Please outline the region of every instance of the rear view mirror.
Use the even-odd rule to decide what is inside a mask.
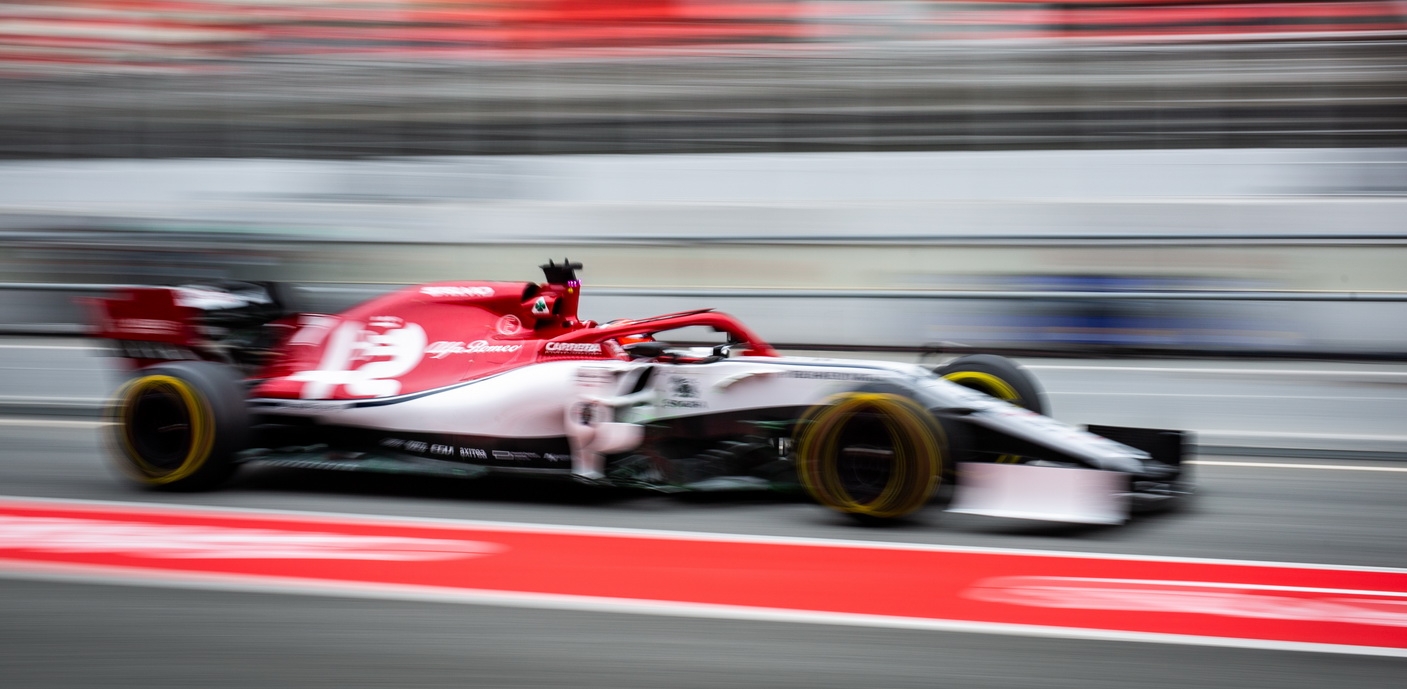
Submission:
[[[626,344],[624,348],[630,357],[634,359],[645,358],[658,358],[666,354],[666,344],[661,342],[653,341]]]

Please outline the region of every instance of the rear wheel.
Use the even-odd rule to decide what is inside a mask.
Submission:
[[[905,396],[883,392],[855,392],[842,394],[809,411],[801,423],[797,441],[797,469],[803,486],[820,504],[865,521],[889,520],[906,516],[926,505],[947,473],[949,444],[941,426],[925,408]]]
[[[164,490],[202,490],[214,488],[229,478],[235,470],[235,453],[245,448],[249,424],[244,392],[239,375],[231,367],[211,362],[177,362],[144,369],[118,392],[110,408],[110,417],[114,424],[115,460],[125,474],[142,485]]]

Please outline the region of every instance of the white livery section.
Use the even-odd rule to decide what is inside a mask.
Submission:
[[[632,450],[641,440],[643,425],[687,417],[776,408],[804,409],[822,402],[832,395],[866,385],[898,385],[929,408],[963,415],[968,421],[1057,451],[1099,469],[1136,473],[1147,454],[971,390],[941,378],[916,365],[817,358],[739,357],[704,363],[674,363],[652,360],[567,360],[542,363],[427,392],[361,400],[255,400],[266,412],[315,417],[325,424],[396,432],[475,436],[505,439],[568,439],[572,449],[572,473],[585,478],[600,478],[605,455]]]

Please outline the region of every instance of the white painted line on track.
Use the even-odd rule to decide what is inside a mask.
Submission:
[[[41,366],[35,365],[13,366],[0,366],[0,370],[33,371],[56,371],[77,372],[81,370],[69,364],[56,366],[50,365]],[[96,373],[104,370],[100,364],[88,369],[80,369],[86,373]]]
[[[1384,377],[1407,378],[1407,371],[1399,370],[1389,371],[1354,369],[1332,370],[1235,368],[1190,368],[1168,367],[1118,366],[1033,364],[1022,364],[1026,369],[1037,370],[1101,371],[1116,373],[1136,372],[1141,373],[1173,373],[1207,375],[1244,375],[1248,374],[1261,375],[1292,376],[1362,377]]]
[[[1076,578],[1056,577],[1054,579],[1074,580],[1093,583],[1127,584],[1206,589],[1248,590],[1259,591],[1312,593],[1340,595],[1395,597],[1407,598],[1407,591],[1370,590],[1260,584],[1256,583],[1143,579],[1099,578],[1080,577]]]
[[[31,567],[0,560],[0,578],[146,587],[409,601],[608,613],[817,624],[1100,641],[1116,641],[1280,651],[1315,652],[1349,655],[1407,658],[1407,649],[1122,631],[1000,623],[926,619],[908,617],[808,611],[709,604],[609,598],[557,594],[447,589],[425,586],[310,581],[275,577],[186,574],[175,576],[137,568],[101,567]]]
[[[1282,438],[1304,440],[1330,440],[1334,441],[1353,440],[1393,443],[1407,445],[1407,435],[1342,434],[1305,432],[1238,430],[1221,430],[1203,429],[1191,431],[1199,438],[1215,437],[1224,438],[1242,438],[1249,437],[1263,439]],[[1302,448],[1285,448],[1289,449],[1304,449]]]
[[[1302,395],[1220,394],[1176,393],[1123,392],[1117,391],[1094,392],[1081,391],[1046,391],[1051,395],[1071,396],[1120,397],[1180,398],[1213,399],[1221,398],[1234,399],[1310,400],[1343,401],[1407,402],[1407,395],[1391,397],[1331,396]]]
[[[103,350],[107,348],[97,345],[57,345],[35,344],[8,344],[0,344],[0,349],[25,349],[48,350],[71,350],[94,351]]]
[[[101,420],[91,420],[9,417],[0,419],[0,426],[21,426],[35,428],[97,428],[109,425],[113,422]]]
[[[1184,463],[1195,465],[1210,466],[1288,469],[1355,471],[1399,473],[1407,473],[1407,467],[1396,467],[1353,465],[1310,464],[1275,462],[1249,462],[1210,460],[1190,460]]]
[[[103,405],[107,400],[103,398],[93,397],[76,397],[12,396],[0,396],[0,404],[18,405],[23,404],[43,405],[48,404],[61,404],[87,406]]]

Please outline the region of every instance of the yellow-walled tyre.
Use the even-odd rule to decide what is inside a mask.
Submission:
[[[109,407],[109,417],[113,424],[113,456],[123,473],[141,485],[162,490],[211,490],[227,480],[236,469],[235,454],[245,448],[249,422],[243,386],[235,369],[215,362],[175,362],[143,369],[120,389]]]
[[[1022,407],[1039,414],[1046,414],[1047,406],[1042,392],[1034,377],[1010,359],[995,355],[979,354],[959,358],[933,370],[937,375],[963,386]]]
[[[944,476],[950,473],[948,465],[949,444],[941,426],[925,408],[906,396],[890,392],[853,392],[840,394],[809,410],[799,426],[796,450],[798,475],[806,491],[820,504],[867,522],[896,519],[915,512],[929,502]]]

